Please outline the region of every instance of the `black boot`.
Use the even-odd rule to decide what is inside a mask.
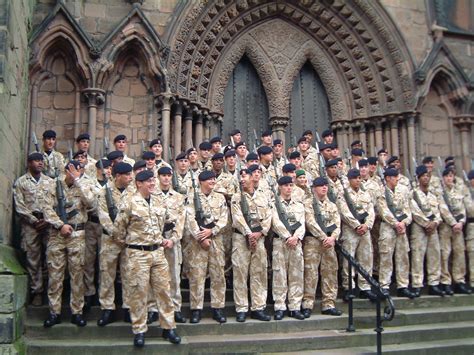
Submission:
[[[256,319],[262,321],[269,321],[271,320],[271,316],[267,314],[266,314],[264,310],[258,310],[256,311],[252,311],[251,313],[251,317],[252,319]]]
[[[324,310],[321,312],[323,315],[340,316],[342,315],[342,311],[336,308],[331,308]]]
[[[50,313],[48,316],[48,317],[44,322],[44,327],[48,328],[61,323],[61,315],[59,314]]]
[[[406,297],[411,299],[415,298],[415,295],[407,288],[400,288],[398,289],[397,290],[397,296],[400,297]]]
[[[429,295],[434,295],[443,297],[447,294],[438,286],[440,285],[435,285],[433,286],[429,286]]]
[[[421,288],[412,288],[411,292],[413,293],[416,298],[420,297],[421,293]]]
[[[190,323],[194,323],[195,324],[200,322],[201,318],[201,310],[192,310],[192,314],[191,316]]]
[[[239,322],[245,322],[246,320],[246,312],[237,312],[236,315],[236,321]]]
[[[180,323],[186,323],[186,319],[182,314],[180,311],[176,311],[174,314],[175,322]]]
[[[274,320],[282,320],[284,317],[284,311],[282,310],[276,310],[274,316]]]
[[[84,298],[84,302],[83,311],[86,312],[90,311],[91,308],[93,304],[94,296],[92,295],[90,296],[85,296]]]
[[[465,283],[458,283],[454,285],[454,287],[455,293],[462,294],[471,294],[472,292],[467,286]]]
[[[175,329],[164,329],[162,334],[163,338],[174,344],[180,344],[181,340],[181,339],[176,332]]]
[[[87,323],[85,319],[83,318],[82,314],[73,314],[71,319],[71,323],[74,324],[75,324],[80,327],[83,327],[87,325]]]
[[[312,310],[308,308],[303,308],[302,310],[302,314],[303,314],[305,318],[309,318],[311,316]]]
[[[360,290],[359,297],[362,299],[368,299],[371,301],[376,301],[377,299],[377,295],[373,292],[370,290],[362,290],[361,292]]]
[[[144,335],[146,334],[142,333],[137,333],[139,334],[135,334],[134,339],[134,346],[139,348],[144,347],[145,343],[145,339]]]
[[[289,313],[289,316],[298,320],[304,320],[305,318],[303,314],[298,310],[294,311],[290,311]]]
[[[219,323],[226,323],[226,318],[222,310],[217,308],[212,310],[213,312],[213,319],[217,321]]]
[[[150,311],[147,316],[147,323],[148,325],[153,323],[154,322],[158,320],[158,312]]]
[[[349,298],[351,294],[352,293],[348,290],[343,290],[343,294],[342,298],[345,303],[348,303],[349,302]]]
[[[451,286],[452,285],[446,285],[440,284],[440,286],[442,286],[446,294],[447,295],[451,296],[454,295],[454,292]]]
[[[113,318],[114,311],[105,309],[106,310],[102,310],[101,316],[99,320],[97,321],[97,325],[103,327],[113,322],[114,320],[114,316]]]
[[[130,312],[128,308],[124,308],[123,311],[123,319],[125,323],[131,323],[131,319]]]

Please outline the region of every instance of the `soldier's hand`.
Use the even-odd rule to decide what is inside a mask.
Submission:
[[[74,180],[80,177],[81,175],[80,171],[77,169],[76,168],[73,164],[69,164],[68,167],[68,169],[66,171],[67,174],[71,176]]]
[[[459,222],[455,224],[452,228],[454,232],[462,232],[463,226],[464,225],[460,222]]]
[[[324,248],[328,249],[334,247],[335,243],[335,238],[333,237],[328,237],[323,240],[323,244]]]
[[[364,224],[359,225],[356,229],[356,232],[357,234],[362,236],[363,235],[368,231],[368,226]]]
[[[198,233],[198,240],[200,241],[211,237],[212,233],[212,230],[207,228],[201,228],[203,229],[199,232]]]
[[[397,222],[396,227],[397,234],[404,234],[406,230],[406,225],[402,222]]]
[[[291,248],[293,249],[296,248],[298,242],[298,238],[294,236],[291,237],[286,240],[286,244]]]
[[[174,244],[172,240],[168,239],[164,239],[162,243],[162,245],[164,248],[165,249],[169,249],[173,248]]]
[[[63,236],[70,236],[73,232],[73,228],[69,224],[65,224],[61,227],[60,232],[60,234]]]
[[[211,241],[210,239],[204,239],[200,241],[200,245],[204,250],[208,251],[210,249]]]

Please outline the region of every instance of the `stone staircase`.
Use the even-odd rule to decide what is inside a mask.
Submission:
[[[340,317],[325,316],[320,314],[320,304],[316,305],[314,313],[308,320],[300,321],[287,317],[281,321],[260,322],[248,319],[246,323],[236,323],[232,301],[226,304],[227,324],[219,325],[210,318],[209,303],[205,304],[204,318],[200,324],[194,325],[188,323],[178,325],[178,332],[182,338],[182,344],[178,346],[169,343],[161,338],[161,331],[156,323],[152,324],[146,336],[146,345],[144,349],[134,349],[132,345],[133,337],[130,324],[119,321],[102,328],[95,325],[100,313],[99,307],[93,307],[86,316],[89,325],[81,329],[70,323],[70,312],[68,308],[63,309],[62,323],[49,329],[43,328],[43,322],[48,312],[47,307],[28,307],[25,325],[25,343],[28,354],[81,354],[130,354],[140,352],[144,354],[174,353],[179,354],[238,353],[256,354],[263,353],[287,353],[310,354],[314,353],[337,354],[374,353],[376,349],[375,316],[375,306],[368,301],[356,299],[354,303],[354,312],[356,332],[350,333],[345,331],[347,324],[347,306],[341,302],[337,306],[344,310],[344,315]],[[418,299],[394,298],[396,313],[394,320],[385,323],[382,338],[384,354],[474,354],[474,295],[458,295],[443,298],[425,295]],[[183,313],[189,317],[189,304],[183,304]],[[227,299],[232,299],[232,294],[229,289]],[[183,299],[188,299],[186,290]],[[273,311],[270,305],[268,310]]]

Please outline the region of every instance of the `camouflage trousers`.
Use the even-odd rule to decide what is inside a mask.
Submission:
[[[57,230],[53,230],[48,241],[47,252],[47,259],[49,279],[48,290],[49,306],[52,313],[61,314],[61,305],[64,279],[67,265],[69,271],[71,288],[70,303],[72,314],[82,314],[84,303],[84,265],[85,243],[85,231],[75,231],[70,237],[62,237]]]
[[[425,255],[426,259],[427,281],[429,286],[434,286],[440,284],[440,253],[439,236],[437,231],[434,231],[431,235],[427,235],[423,228],[415,222],[411,226],[410,244],[411,254],[411,269],[412,287],[419,288],[423,287]]]
[[[181,241],[182,259],[182,278],[189,279],[190,260],[191,252],[191,246],[192,248],[191,239],[194,239],[193,238],[189,231],[185,227]]]
[[[253,311],[265,309],[266,305],[268,281],[267,264],[267,255],[265,247],[265,237],[258,238],[256,249],[253,251],[248,248],[247,243],[247,238],[241,234],[237,233],[233,233],[232,240],[233,289],[234,300],[236,308],[236,312],[246,312],[249,310],[248,289],[248,280],[250,275],[250,287],[251,309]]]
[[[103,234],[100,240],[101,244],[99,256],[99,267],[100,271],[99,284],[99,298],[101,309],[114,310],[115,308],[115,282],[117,274],[117,268],[120,264],[120,276],[124,277],[123,263],[119,262],[124,249],[124,246],[114,241],[109,235]],[[123,303],[126,304],[126,294],[124,289],[122,293],[123,299]]]
[[[144,251],[125,248],[124,253],[124,268],[127,274],[124,287],[128,289],[129,304],[132,323],[132,330],[134,334],[146,332],[148,330],[147,321],[147,300],[150,286],[158,306],[160,326],[163,329],[173,329],[176,327],[174,319],[174,311],[170,293],[170,283],[168,265],[162,248],[152,251]]]
[[[102,233],[102,228],[100,224],[88,221],[85,226],[85,255],[84,276],[85,296],[91,296],[96,294],[95,279],[95,270],[97,254],[97,249],[100,244],[100,240]]]
[[[370,232],[372,244],[373,254],[373,273],[374,275],[378,275],[379,258],[379,252],[378,241],[380,233],[380,229],[381,221],[380,217],[376,216],[373,227],[372,228]]]
[[[192,310],[199,310],[203,308],[205,283],[208,268],[211,284],[211,308],[224,308],[225,304],[225,296],[226,286],[224,272],[225,260],[222,236],[223,235],[219,234],[211,239],[211,245],[208,251],[204,250],[194,238],[190,238],[189,243],[189,271],[190,305]]]
[[[465,283],[466,268],[464,236],[462,232],[453,232],[452,228],[445,223],[442,223],[439,228],[441,256],[441,283],[449,285],[453,282],[456,283]]]
[[[272,293],[275,304],[274,306],[275,310],[286,310],[286,302],[288,299],[288,309],[291,311],[300,310],[303,297],[304,264],[302,246],[301,242],[298,242],[297,246],[293,249],[287,246],[284,239],[280,238],[274,238],[273,242],[272,261],[273,278],[272,279]]]
[[[467,254],[469,262],[468,264],[469,272],[469,276],[470,286],[474,288],[474,223],[468,223],[466,229],[466,246]]]
[[[342,224],[342,233],[341,240],[343,248],[351,254],[370,275],[372,275],[373,259],[373,254],[371,236],[368,230],[364,235],[360,236],[351,228],[347,224]],[[342,284],[347,291],[349,288],[348,264],[347,260],[343,257]],[[358,280],[358,286],[360,290],[370,290],[371,286],[363,277],[359,275]],[[356,272],[353,267],[352,272],[352,285],[355,285],[354,278],[355,280]]]
[[[338,274],[337,276],[338,266],[337,256],[334,247],[328,249],[324,248],[321,240],[311,236],[305,236],[304,241],[303,253],[304,255],[304,292],[302,308],[313,309],[316,296],[316,292],[319,279],[319,274],[321,274],[322,308],[322,310],[330,309],[335,307],[338,287]]]
[[[393,260],[395,255],[395,265],[397,288],[406,288],[409,284],[409,256],[408,254],[410,250],[408,240],[406,233],[398,236],[392,226],[384,222],[381,222],[380,232],[378,244],[379,248],[379,282],[382,288],[389,288],[391,283],[391,279],[393,271]]]
[[[22,236],[21,247],[25,251],[27,260],[26,266],[30,280],[30,285],[31,293],[36,294],[41,294],[44,289],[43,269],[44,267],[44,254],[46,250],[50,228],[48,228],[43,231],[39,232],[29,224],[25,223],[22,223],[21,228],[21,238]]]

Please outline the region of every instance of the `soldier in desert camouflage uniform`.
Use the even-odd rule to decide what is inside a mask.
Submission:
[[[46,130],[43,134],[43,150],[44,164],[43,173],[49,177],[54,178],[56,174],[64,175],[64,156],[59,152],[55,150],[56,138],[56,132],[52,130]]]

